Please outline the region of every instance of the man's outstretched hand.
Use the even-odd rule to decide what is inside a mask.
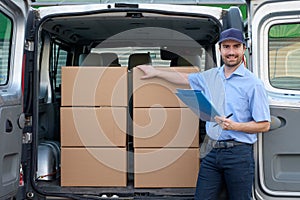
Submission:
[[[139,66],[135,66],[142,71],[143,71],[144,75],[140,78],[142,79],[146,79],[153,78],[157,76],[158,72],[153,66],[149,65],[137,65]]]

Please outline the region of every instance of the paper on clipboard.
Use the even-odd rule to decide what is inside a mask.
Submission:
[[[220,116],[219,112],[215,109],[214,105],[209,101],[202,91],[197,90],[185,89],[177,89],[177,91],[176,95],[180,98],[182,102],[188,106],[201,120],[206,121],[214,121],[214,117],[217,115]]]

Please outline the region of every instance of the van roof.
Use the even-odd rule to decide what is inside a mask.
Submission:
[[[222,5],[226,4],[229,5],[241,5],[246,4],[246,0],[183,0],[185,1],[179,0],[126,0],[122,1],[118,0],[32,0],[34,6],[35,5],[52,5],[73,4],[96,4],[94,3],[100,4],[115,3],[119,3],[121,2],[125,4],[127,3],[130,4],[146,3],[163,4],[168,4],[187,5],[208,5],[206,4],[213,5],[217,5],[215,4]]]

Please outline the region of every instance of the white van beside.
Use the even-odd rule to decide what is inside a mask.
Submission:
[[[297,130],[300,103],[300,38],[299,1],[257,0],[207,1],[203,0],[171,1],[88,1],[2,0],[0,4],[0,152],[0,199],[193,199],[198,169],[201,164],[198,154],[205,137],[205,123],[197,118],[173,93],[178,87],[159,80],[144,82],[140,80],[141,73],[133,67],[139,64],[148,64],[168,70],[191,72],[203,71],[221,65],[217,42],[221,31],[233,27],[240,29],[245,33],[248,49],[245,62],[248,68],[264,82],[269,98],[272,118],[271,131],[258,134],[258,141],[255,146],[256,170],[253,199],[300,199],[300,147],[298,143],[300,136]],[[241,14],[241,8],[247,8],[246,19]],[[220,193],[220,199],[226,199],[226,189]]]

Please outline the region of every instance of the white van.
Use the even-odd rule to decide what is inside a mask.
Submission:
[[[205,136],[205,122],[199,120],[173,96],[174,87],[156,80],[152,82],[139,82],[139,72],[133,68],[139,64],[149,64],[169,70],[202,71],[221,65],[217,42],[220,31],[233,27],[243,30],[246,36],[248,48],[246,64],[248,68],[264,82],[268,94],[272,117],[271,131],[259,135],[255,146],[256,170],[253,199],[300,199],[300,135],[298,131],[300,99],[300,0],[249,0],[207,1],[203,0],[171,1],[166,0],[148,1],[119,1],[68,0],[64,1],[48,0],[1,0],[0,5],[0,175],[0,199],[193,199],[199,163],[199,150]],[[241,16],[240,8],[246,8],[246,20]],[[226,199],[226,188],[220,195],[220,199]]]

